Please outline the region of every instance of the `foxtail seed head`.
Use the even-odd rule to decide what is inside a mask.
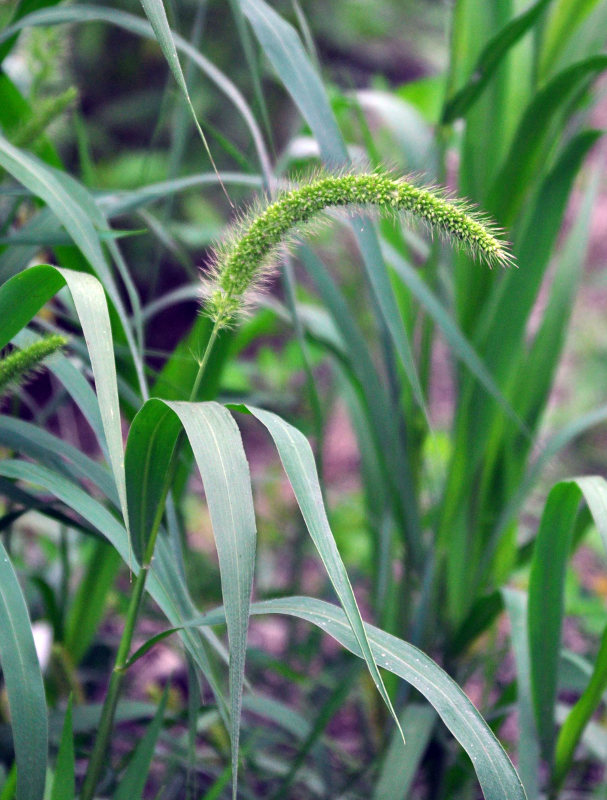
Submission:
[[[228,326],[247,304],[248,297],[264,283],[270,274],[280,245],[292,242],[304,226],[325,210],[334,208],[375,209],[381,213],[397,214],[403,212],[427,224],[430,229],[462,244],[476,255],[480,255],[490,264],[509,265],[514,261],[505,242],[498,238],[498,232],[491,222],[463,201],[448,198],[440,189],[417,187],[403,179],[380,173],[360,174],[324,175],[280,194],[276,200],[254,215],[249,214],[234,226],[226,242],[215,249],[210,275],[204,283],[205,311],[218,326]]]
[[[19,385],[41,366],[42,361],[67,344],[67,339],[60,335],[50,335],[22,349],[15,350],[7,356],[0,360],[0,396]]]

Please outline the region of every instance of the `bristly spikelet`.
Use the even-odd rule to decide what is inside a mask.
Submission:
[[[228,326],[246,305],[248,294],[266,280],[280,246],[293,240],[303,227],[323,211],[334,208],[375,209],[381,213],[405,213],[427,224],[431,229],[461,243],[476,255],[482,255],[489,264],[509,265],[514,262],[505,242],[498,238],[498,231],[485,217],[460,200],[452,199],[439,189],[418,187],[407,181],[384,173],[376,172],[365,174],[322,175],[293,189],[282,192],[276,200],[254,214],[249,214],[235,224],[227,241],[215,249],[210,274],[205,284],[205,311],[218,326]]]
[[[0,360],[0,396],[4,394],[10,389],[17,386],[40,366],[42,361],[67,344],[67,339],[60,335],[50,335],[22,349],[16,350]]]

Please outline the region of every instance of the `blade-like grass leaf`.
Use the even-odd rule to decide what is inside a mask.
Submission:
[[[80,320],[90,357],[102,421],[108,448],[111,466],[125,520],[127,519],[126,502],[126,487],[124,475],[124,457],[116,376],[110,321],[104,291],[98,280],[90,275],[62,269],[48,265],[38,265],[15,276],[0,287],[0,347],[5,345],[19,330],[25,326],[48,300],[64,285],[68,285]]]
[[[230,678],[232,759],[235,793],[238,762],[239,734],[249,609],[254,569],[256,530],[249,471],[238,428],[228,411],[216,403],[192,403],[151,400],[142,407],[132,424],[128,442],[126,463],[129,498],[133,508],[131,519],[135,549],[143,552],[152,522],[158,513],[159,504],[164,501],[163,488],[171,455],[177,439],[180,423],[184,427],[202,477],[212,522],[219,560],[223,596],[226,609],[230,654],[229,672]]]
[[[555,730],[555,710],[558,682],[558,670],[560,659],[561,634],[564,612],[564,587],[566,568],[570,554],[574,524],[581,498],[585,500],[599,532],[607,547],[607,482],[599,477],[591,476],[558,483],[550,492],[542,516],[533,554],[529,587],[528,624],[531,683],[534,714],[543,757],[552,765],[554,754]]]
[[[64,719],[63,727],[51,793],[51,800],[75,800],[75,763],[72,718],[72,696],[70,695]]]
[[[16,575],[4,546],[0,543],[0,657],[10,711],[17,772],[17,800],[43,800],[46,776],[48,737],[48,721],[45,691],[34,642],[28,610]]]
[[[168,696],[170,684],[167,684],[153,720],[148,727],[144,735],[138,743],[133,756],[124,774],[114,795],[112,800],[141,800],[154,755],[157,740],[162,727]]]
[[[524,12],[510,21],[507,25],[488,41],[477,60],[471,76],[465,86],[452,97],[446,100],[442,116],[442,124],[447,124],[465,115],[467,111],[480,95],[494,74],[496,69],[509,51],[536,22],[552,0],[537,0],[537,2]]]
[[[373,680],[400,731],[400,723],[395,712],[372,654],[355,596],[328,522],[318,478],[314,457],[309,442],[302,433],[273,413],[250,406],[243,406],[267,428],[275,443],[282,463],[290,482],[308,530],[322,560],[330,580],[343,607]]]
[[[405,680],[420,692],[434,707],[446,726],[470,756],[486,800],[526,800],[525,792],[516,771],[504,750],[483,718],[458,685],[427,655],[412,645],[365,622],[366,633],[375,662]],[[345,612],[340,608],[329,603],[308,597],[292,597],[252,603],[251,615],[271,613],[291,615],[308,621],[327,633],[360,658],[364,658]],[[223,609],[218,609],[197,620],[197,624],[216,624],[225,620]]]
[[[559,789],[570,769],[576,748],[587,725],[603,698],[603,694],[607,686],[607,626],[603,633],[599,651],[590,680],[582,695],[567,717],[561,728],[557,741],[555,756],[555,766],[553,776],[553,784]]]

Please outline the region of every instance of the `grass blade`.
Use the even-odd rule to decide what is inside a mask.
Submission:
[[[90,357],[111,466],[119,497],[124,519],[127,520],[126,485],[124,474],[124,457],[115,364],[110,321],[104,291],[98,280],[90,275],[62,269],[48,265],[38,265],[16,275],[0,287],[0,347],[5,345],[17,332],[27,324],[40,309],[63,285],[68,285],[80,320]]]
[[[191,112],[194,122],[214,171],[217,176],[223,191],[232,206],[232,203],[218,171],[203,131],[201,127],[191,100],[183,72],[180,64],[172,34],[162,0],[140,0],[152,27],[159,45],[168,63],[170,69],[178,85]]]
[[[531,28],[536,22],[552,0],[538,0],[534,5],[510,21],[507,25],[488,41],[479,56],[471,75],[466,85],[450,98],[446,100],[442,116],[442,124],[448,124],[465,115],[468,110],[478,98],[487,84],[491,79],[500,63],[510,50]]]
[[[519,749],[518,772],[525,787],[529,800],[539,800],[539,774],[540,754],[539,743],[534,719],[531,687],[529,641],[527,620],[528,608],[527,594],[516,590],[507,588],[501,591],[511,625],[511,640],[514,653],[516,668],[518,720],[519,732]]]
[[[432,708],[422,704],[410,704],[401,716],[401,722],[403,729],[409,731],[408,736],[407,747],[403,747],[402,740],[397,735],[393,735],[373,793],[373,800],[383,800],[388,797],[392,800],[405,800],[408,796],[416,775],[416,771],[422,759],[436,722],[436,714]]]
[[[344,565],[334,540],[326,514],[319,483],[313,454],[308,441],[303,434],[276,415],[251,406],[243,406],[246,410],[257,418],[268,430],[274,441],[311,537],[319,553],[332,584],[343,607],[373,680],[399,730],[400,724],[372,654],[358,606]]]
[[[230,655],[229,673],[231,710],[232,766],[236,793],[239,743],[239,734],[249,609],[254,570],[256,530],[249,471],[238,428],[228,411],[216,403],[191,403],[151,400],[144,405],[132,424],[128,442],[126,463],[134,547],[138,550],[145,546],[145,537],[163,499],[164,481],[181,422],[187,435],[202,477],[212,522],[219,560],[223,596],[226,609]]]
[[[72,719],[72,696],[70,695],[66,711],[52,787],[51,800],[75,800],[75,764]]]
[[[28,610],[17,577],[4,547],[0,541],[0,656],[11,717],[13,738],[17,768],[17,800],[42,800],[45,788],[48,740],[48,719],[44,686],[35,647]]]
[[[603,694],[607,686],[607,626],[603,633],[599,651],[590,680],[582,695],[569,714],[562,726],[557,740],[554,771],[552,780],[557,792],[561,786],[570,769],[576,748],[589,721],[603,699]]]
[[[113,800],[141,800],[154,755],[156,743],[162,727],[170,685],[167,683],[155,715],[143,736],[136,747],[135,752],[127,768],[114,795]]]

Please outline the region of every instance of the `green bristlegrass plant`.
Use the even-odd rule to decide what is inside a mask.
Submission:
[[[496,236],[490,223],[463,203],[447,199],[438,192],[382,174],[321,176],[283,193],[265,208],[246,215],[214,254],[212,267],[205,282],[203,308],[213,324],[189,397],[189,404],[196,398],[219,331],[235,324],[251,301],[251,297],[266,281],[274,266],[279,248],[290,241],[321,212],[336,208],[358,207],[393,213],[405,212],[425,223],[432,229],[465,245],[491,263],[505,265],[512,262],[506,244]],[[184,435],[182,430],[176,439],[163,482],[157,507],[144,549],[134,547],[141,564],[133,589],[124,628],[103,707],[99,727],[82,790],[82,800],[92,800],[103,768],[125,672],[128,666],[133,636],[139,615],[167,497],[174,479]],[[400,722],[393,709],[365,637],[359,644],[369,663],[371,674],[399,729]],[[237,739],[232,744],[237,757]],[[233,767],[236,777],[238,764],[235,760]]]
[[[399,87],[344,93],[321,76],[304,10],[294,2],[295,27],[264,0],[234,0],[216,13],[234,35],[217,50],[204,36],[204,6],[168,17],[162,0],[141,0],[145,17],[126,7],[51,2],[36,10],[24,3],[0,14],[0,62],[28,43],[21,33],[35,28],[69,31],[79,55],[78,92],[87,98],[87,80],[102,84],[105,67],[148,81],[152,40],[178,83],[143,99],[126,83],[107,109],[90,106],[77,129],[78,162],[68,171],[48,132],[52,120],[70,111],[75,92],[59,90],[42,105],[4,70],[0,76],[0,345],[18,347],[0,365],[9,373],[70,331],[70,359],[58,351],[45,364],[53,373],[53,398],[30,421],[13,392],[11,412],[0,415],[0,484],[5,502],[0,520],[0,655],[13,742],[0,736],[1,761],[12,766],[0,789],[4,800],[128,799],[164,791],[183,798],[328,797],[463,799],[483,794],[487,800],[555,800],[579,789],[580,765],[599,764],[603,731],[597,716],[607,683],[605,635],[581,657],[562,644],[566,578],[572,553],[592,526],[607,544],[606,485],[601,477],[563,480],[547,492],[543,467],[559,478],[558,451],[607,417],[605,408],[592,409],[547,438],[543,426],[587,250],[590,215],[599,187],[582,169],[601,132],[589,127],[595,80],[606,67],[607,8],[597,0],[457,0],[452,9],[447,66],[442,73]],[[358,448],[366,557],[350,549],[346,566],[336,545],[324,496],[339,508],[321,459],[333,397],[347,410]],[[257,489],[279,509],[272,542],[265,525],[258,546],[249,461],[236,420],[260,425],[277,451],[298,506],[294,513],[265,471]],[[143,656],[175,633],[187,661],[187,703],[168,695],[143,707],[124,696]],[[295,400],[275,391],[255,362],[259,344],[298,346],[302,368],[294,372]],[[293,626],[285,650],[276,658],[246,644],[250,617],[269,613],[306,621],[317,633]],[[141,164],[141,153],[122,152],[115,137],[127,118],[137,142],[151,134],[152,162],[166,166],[162,181],[119,186],[123,163]],[[192,546],[193,468],[200,474],[218,556],[218,570]],[[123,607],[126,622],[109,671],[87,659],[105,645],[102,620]],[[34,645],[32,617],[50,621],[58,670],[41,671]],[[302,593],[309,533],[326,574],[321,597]],[[284,118],[284,93],[303,118],[276,160],[273,119]],[[329,722],[345,705],[358,739],[355,760]],[[359,658],[367,673],[322,650],[319,635],[328,634]],[[202,307],[193,265],[211,239],[219,241],[203,278]],[[201,565],[221,581],[222,607],[211,611]],[[249,206],[251,194],[267,197],[229,227],[223,189],[235,206]],[[128,754],[119,760],[112,745],[116,719],[129,724]],[[122,216],[150,233],[120,241],[113,227]],[[331,236],[305,237],[325,211],[331,214]],[[101,710],[86,694],[85,675],[106,689]],[[51,335],[32,351],[23,330],[31,324]],[[432,397],[449,382],[448,414],[438,417]],[[199,172],[202,154],[193,125],[214,153],[207,172]],[[522,514],[532,489],[543,510],[538,521]],[[499,742],[515,706],[518,741]],[[574,188],[581,204],[570,227],[561,233]],[[463,692],[471,675],[481,690],[478,709]],[[353,170],[348,155],[363,149],[370,169]],[[354,593],[364,586],[369,623],[363,622]],[[173,346],[162,313],[183,325]],[[129,34],[128,65],[111,36]],[[162,294],[165,272],[188,282]],[[82,419],[96,442],[80,450]],[[290,576],[278,592],[271,564]],[[140,622],[164,617],[147,638]],[[477,263],[516,264],[518,269],[488,270]],[[292,158],[302,140],[315,157]],[[426,185],[452,184],[459,199]],[[83,785],[76,780],[76,764],[88,763]],[[47,558],[30,559],[34,538]],[[142,718],[149,720],[139,741],[131,741]],[[285,93],[265,91],[268,74]],[[251,603],[257,548],[260,577]],[[275,274],[277,292],[259,293]],[[507,649],[516,670],[504,669]]]

